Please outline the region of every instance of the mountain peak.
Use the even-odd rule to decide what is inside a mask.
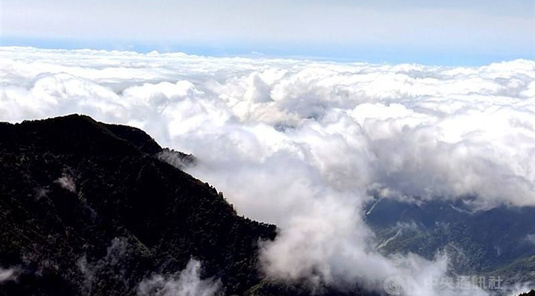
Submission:
[[[104,124],[82,115],[70,115],[46,120],[26,121],[18,124],[0,123],[0,242],[0,270],[17,279],[0,282],[0,295],[133,295],[141,282],[155,274],[171,275],[185,268],[189,260],[199,260],[203,267],[200,276],[219,278],[229,293],[242,294],[260,284],[262,277],[258,269],[259,242],[276,238],[275,226],[256,222],[239,216],[228,202],[214,188],[160,159],[157,154],[163,149],[149,136],[139,129],[125,126]]]
[[[143,131],[133,127],[118,125],[106,124],[96,121],[88,116],[75,114],[43,120],[26,121],[16,124],[0,123],[0,133],[2,137],[0,141],[0,149],[11,150],[15,149],[30,150],[38,149],[63,154],[73,154],[110,155],[129,154],[133,155],[141,153],[152,154],[159,152],[163,149],[149,136]]]

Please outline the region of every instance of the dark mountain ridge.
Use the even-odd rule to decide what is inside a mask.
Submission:
[[[115,266],[110,266],[93,276],[89,295],[132,295],[137,284],[151,271],[160,273],[175,272],[184,268],[190,258],[197,258],[204,263],[204,274],[221,278],[228,293],[242,293],[260,282],[256,259],[259,241],[273,239],[276,234],[274,226],[259,223],[240,217],[215,189],[152,156],[163,149],[141,130],[129,127],[99,123],[86,116],[74,115],[55,119],[0,125],[0,226],[2,234],[0,241],[0,263],[3,267],[18,266],[22,271],[18,281],[1,285],[2,294],[15,295],[21,292],[30,295],[78,295],[88,280],[81,271],[80,262],[95,263],[102,259],[114,242],[122,242],[126,253]],[[115,268],[123,271],[120,279],[107,275]]]
[[[0,265],[0,295],[137,295],[139,283],[155,274],[173,275],[185,268],[191,258],[202,261],[201,278],[212,277],[221,281],[223,295],[307,295],[311,292],[304,283],[277,283],[263,277],[258,265],[259,242],[274,239],[277,234],[275,226],[256,222],[238,215],[231,205],[211,186],[198,180],[161,159],[160,153],[177,153],[187,163],[194,163],[194,158],[176,151],[164,150],[145,132],[132,127],[99,123],[87,116],[71,115],[46,120],[26,121],[18,124],[0,123]],[[342,292],[325,287],[319,290],[320,295],[363,295],[359,287],[352,287]]]

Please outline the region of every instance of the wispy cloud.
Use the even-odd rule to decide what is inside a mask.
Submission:
[[[5,268],[0,267],[0,284],[4,283],[5,282],[18,280],[17,279],[21,271],[20,268],[17,267]]]
[[[201,262],[191,259],[185,269],[171,276],[167,277],[160,275],[153,275],[152,277],[145,279],[138,285],[137,292],[137,296],[213,296],[218,295],[221,290],[221,282],[211,279],[201,279],[200,275],[201,271]]]

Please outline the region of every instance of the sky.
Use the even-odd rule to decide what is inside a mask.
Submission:
[[[44,48],[89,48],[93,49],[172,52],[218,56],[237,56],[303,57],[332,60],[401,63],[407,62],[444,65],[482,65],[487,63],[520,58],[535,59],[535,2],[528,0],[425,1],[421,0],[397,1],[381,0],[377,1],[261,0],[254,1],[236,0],[221,1],[215,0],[155,0],[79,1],[2,0],[2,45],[29,46]]]

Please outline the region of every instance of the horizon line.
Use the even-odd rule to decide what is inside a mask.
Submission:
[[[30,48],[38,50],[79,51],[87,50],[94,51],[119,52],[126,52],[146,55],[151,53],[164,54],[182,54],[190,56],[224,58],[274,59],[297,60],[306,60],[322,62],[345,63],[345,64],[358,63],[399,65],[404,64],[413,64],[426,66],[463,67],[478,67],[492,64],[517,60],[535,60],[535,54],[531,56],[498,54],[494,55],[482,54],[458,54],[454,53],[437,55],[421,52],[420,54],[407,52],[396,55],[392,54],[396,50],[382,50],[383,56],[379,53],[366,55],[361,52],[348,50],[343,54],[328,54],[333,51],[325,50],[323,55],[321,50],[312,50],[311,54],[291,52],[293,50],[283,50],[279,49],[263,51],[243,48],[238,46],[231,48],[225,48],[213,46],[199,45],[152,46],[142,43],[119,44],[114,46],[109,43],[87,42],[75,42],[71,40],[48,39],[44,40],[29,40],[11,39],[0,36],[0,48]],[[390,51],[390,55],[384,53]],[[350,54],[354,51],[355,55]],[[360,53],[360,57],[356,56]]]

